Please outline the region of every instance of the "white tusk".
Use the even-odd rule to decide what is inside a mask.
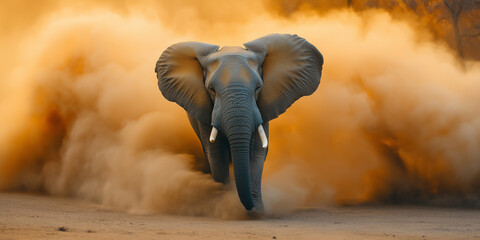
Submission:
[[[262,142],[262,146],[263,148],[267,148],[268,144],[268,141],[264,130],[262,125],[259,125],[258,130],[259,135]]]
[[[210,139],[209,139],[211,143],[214,143],[218,133],[218,130],[214,127],[212,127],[211,136],[210,134]]]

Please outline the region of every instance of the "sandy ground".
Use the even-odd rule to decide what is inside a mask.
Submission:
[[[175,216],[167,215],[136,215],[110,209],[103,206],[78,200],[16,193],[0,193],[0,240],[21,239],[208,239],[212,240],[217,239],[480,239],[480,209],[462,209],[409,206],[362,206],[300,210],[282,218],[255,220],[225,220],[206,217]]]

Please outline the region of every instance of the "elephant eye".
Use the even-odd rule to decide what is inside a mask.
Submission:
[[[214,94],[215,94],[215,90],[211,85],[209,88],[209,92],[210,91]]]

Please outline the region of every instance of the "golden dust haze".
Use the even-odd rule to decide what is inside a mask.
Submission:
[[[185,112],[179,106],[164,99],[157,87],[154,66],[162,51],[176,42],[191,40],[221,45],[238,45],[271,33],[292,33],[304,37],[321,51],[325,59],[322,82],[315,93],[298,101],[284,114],[270,124],[270,148],[264,169],[263,192],[267,212],[281,214],[300,207],[371,202],[427,202],[447,198],[448,202],[477,204],[480,191],[480,63],[475,61],[460,63],[450,48],[382,10],[354,11],[342,7],[320,14],[309,11],[300,11],[287,17],[279,15],[272,2],[180,1],[3,1],[0,5],[1,45],[0,69],[4,74],[0,82],[0,191],[26,190],[86,199],[133,212],[205,215],[221,217],[237,217],[244,211],[232,187],[215,183],[208,174],[202,173],[196,161],[204,159],[201,146],[189,124]]]

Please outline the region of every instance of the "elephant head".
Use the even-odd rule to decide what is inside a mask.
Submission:
[[[281,114],[298,99],[303,96],[310,95],[316,90],[320,82],[323,58],[318,50],[304,39],[296,35],[280,34],[272,34],[244,44],[245,48],[237,47],[223,47],[197,42],[185,42],[172,45],[162,53],[156,65],[156,70],[159,88],[166,99],[177,103],[187,111],[190,122],[200,140],[214,180],[218,182],[227,182],[229,178],[229,163],[232,162],[235,182],[240,200],[247,210],[254,208],[258,211],[263,211],[261,192],[261,178],[268,147],[268,122]]]

